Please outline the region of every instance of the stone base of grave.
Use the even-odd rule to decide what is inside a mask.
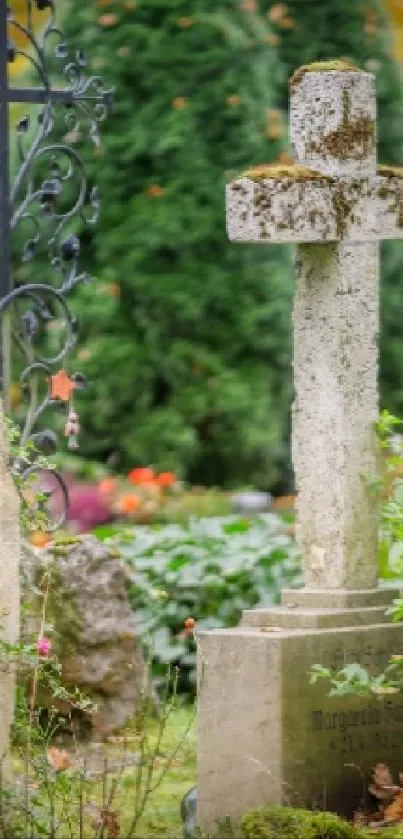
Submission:
[[[368,591],[323,591],[305,590],[284,592],[281,607],[245,611],[240,628],[232,629],[199,633],[198,763],[198,816],[201,832],[212,833],[220,821],[229,817],[235,828],[246,812],[252,808],[278,803],[333,811],[350,816],[365,797],[372,768],[377,762],[386,762],[395,774],[403,769],[403,696],[389,695],[379,698],[355,697],[333,698],[328,696],[329,687],[321,683],[310,685],[310,670],[315,663],[338,670],[350,663],[356,662],[374,672],[382,670],[392,654],[403,653],[403,625],[391,624],[385,613],[388,605],[399,593],[388,589],[376,589]]]

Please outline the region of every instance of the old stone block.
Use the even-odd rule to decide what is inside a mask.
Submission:
[[[236,242],[269,243],[319,243],[335,241],[356,242],[365,242],[379,239],[374,184],[367,180],[340,179],[331,181],[315,177],[300,180],[292,178],[292,166],[288,177],[276,178],[270,176],[270,167],[267,167],[267,177],[254,179],[253,172],[228,183],[226,192],[227,214],[227,231],[230,240]]]
[[[19,515],[19,499],[9,471],[7,448],[4,431],[2,407],[0,403],[0,638],[8,643],[14,644],[18,641],[19,633],[20,595],[19,580],[20,538]],[[14,714],[15,680],[15,666],[11,664],[6,654],[2,654],[0,666],[0,759],[3,763],[3,779],[9,773],[6,758],[9,746],[9,736]]]
[[[299,83],[292,86],[290,102],[290,138],[298,162],[325,174],[343,177],[368,177],[374,174],[377,153],[376,146],[376,107],[375,80],[372,74],[355,71],[345,72],[329,71],[327,72],[311,72],[303,74]]]
[[[199,634],[199,745],[198,758],[199,824],[202,831],[212,831],[220,820],[228,815],[235,826],[247,810],[274,803],[333,810],[350,816],[362,800],[364,780],[369,779],[372,767],[378,761],[388,763],[394,772],[400,771],[403,742],[403,698],[398,696],[379,698],[353,697],[331,698],[323,684],[309,685],[311,667],[317,663],[337,669],[356,661],[376,671],[384,667],[391,655],[403,649],[403,626],[382,624],[358,628],[336,628],[329,630],[294,629],[269,633],[259,628],[243,628]]]
[[[121,558],[108,546],[89,534],[72,540],[70,544],[51,544],[45,553],[40,553],[28,546],[24,547],[21,568],[23,599],[29,611],[22,627],[22,635],[31,638],[37,634],[43,600],[37,598],[37,588],[41,583],[45,569],[51,580],[46,619],[53,625],[53,646],[61,664],[63,685],[70,690],[77,688],[96,705],[97,711],[90,715],[94,734],[101,739],[122,726],[142,708],[142,693],[147,683],[145,662],[143,657],[136,619],[130,604],[130,576]],[[39,702],[42,708],[56,703],[51,691],[40,691]],[[150,703],[156,698],[150,690]],[[62,714],[65,708],[58,706]]]

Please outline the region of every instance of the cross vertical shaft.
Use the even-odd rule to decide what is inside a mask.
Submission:
[[[377,502],[373,487],[377,474],[375,424],[378,414],[377,378],[379,313],[378,309],[379,241],[347,243],[298,244],[296,256],[296,291],[294,313],[294,370],[295,400],[293,408],[293,456],[297,493],[297,515],[296,536],[302,550],[306,588],[325,589],[366,589],[377,585]],[[327,74],[308,72],[291,92],[291,138],[298,162],[326,176],[364,181],[376,177],[376,102],[373,78],[369,74],[344,72]],[[341,199],[340,213],[348,213]]]

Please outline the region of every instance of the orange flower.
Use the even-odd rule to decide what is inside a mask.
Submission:
[[[61,401],[68,402],[70,398],[71,394],[75,387],[75,383],[69,376],[64,369],[57,371],[57,373],[49,378],[50,385],[50,395],[52,399],[57,399]]]
[[[244,0],[241,4],[241,9],[246,12],[251,12],[253,13],[257,11],[256,0]]]
[[[111,27],[115,25],[118,21],[118,16],[115,14],[103,14],[98,20],[98,21],[102,26],[107,27]]]
[[[273,33],[268,35],[266,40],[268,44],[269,44],[272,46],[276,46],[279,42],[279,36]]]
[[[193,19],[190,17],[182,17],[177,20],[178,27],[179,26],[182,28],[188,28],[193,25]]]
[[[145,485],[154,482],[155,478],[155,474],[153,470],[149,467],[139,467],[134,469],[129,473],[128,478],[129,482],[136,485]]]
[[[187,99],[183,97],[178,97],[174,99],[172,103],[172,107],[175,109],[180,110],[186,107],[187,105]]]
[[[112,494],[115,490],[117,486],[117,482],[116,478],[112,477],[106,477],[99,482],[98,487],[99,492],[103,495],[108,495]]]
[[[156,184],[147,188],[146,193],[151,197],[160,197],[162,196],[164,192],[163,188],[160,185]]]
[[[229,96],[226,101],[231,106],[235,106],[239,105],[241,101],[241,97],[238,95],[234,94],[234,95]]]
[[[40,548],[44,548],[49,544],[51,540],[49,535],[41,531],[37,531],[31,535],[30,540],[31,544],[35,547]]]
[[[184,622],[184,626],[186,631],[188,632],[192,631],[195,627],[196,623],[195,619],[192,617],[188,617]]]
[[[137,511],[141,506],[141,500],[136,494],[132,493],[126,493],[120,497],[118,506],[121,513],[128,515]]]
[[[114,297],[118,297],[120,294],[121,289],[119,284],[115,282],[110,282],[105,285],[105,290],[109,295]]]
[[[272,7],[269,11],[267,15],[270,20],[277,23],[283,19],[287,14],[288,10],[286,5],[282,3],[278,3]]]
[[[176,483],[176,476],[171,472],[163,472],[158,475],[156,479],[156,483],[162,488],[167,488],[171,486]]]
[[[295,21],[291,16],[287,16],[287,17],[282,18],[278,23],[279,26],[284,29],[291,29],[295,27]]]

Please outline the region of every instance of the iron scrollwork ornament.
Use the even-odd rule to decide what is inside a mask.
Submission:
[[[8,196],[8,230],[2,230],[2,237],[17,232],[23,243],[20,265],[33,262],[38,253],[48,254],[50,282],[20,282],[21,270],[15,272],[16,283],[12,283],[9,263],[3,270],[8,272],[0,301],[2,340],[3,395],[7,404],[5,369],[12,346],[24,361],[19,383],[27,405],[22,424],[20,443],[24,451],[35,448],[51,453],[57,447],[57,436],[51,431],[36,431],[50,405],[68,412],[64,432],[72,449],[78,445],[79,419],[73,404],[74,391],[85,386],[84,375],[66,373],[66,361],[77,341],[77,322],[69,306],[68,297],[77,285],[92,279],[80,266],[81,241],[74,229],[77,219],[92,226],[98,220],[99,204],[97,187],[90,183],[83,163],[74,145],[74,140],[85,133],[96,146],[100,143],[99,126],[106,117],[112,98],[111,91],[106,90],[100,77],[88,74],[86,56],[80,49],[72,56],[61,31],[56,24],[54,0],[25,0],[24,16],[14,17],[12,7],[7,8],[3,35],[7,38],[7,48],[1,52],[9,67],[19,58],[23,58],[40,86],[20,89],[7,85],[6,98],[3,91],[3,109],[13,102],[26,103],[37,106],[39,113],[21,116],[16,125],[16,153],[18,159],[7,187]],[[40,476],[45,489],[41,494],[42,504],[59,492],[61,504],[46,528],[50,531],[59,528],[67,515],[68,493],[63,477],[55,470],[36,464],[35,455],[15,458],[12,467],[18,479]],[[35,12],[44,13],[38,32],[34,27]],[[46,491],[46,478],[53,488]],[[5,188],[3,178],[2,194],[4,202]],[[3,148],[9,138],[3,136]],[[52,76],[57,80],[57,86],[52,84]]]

